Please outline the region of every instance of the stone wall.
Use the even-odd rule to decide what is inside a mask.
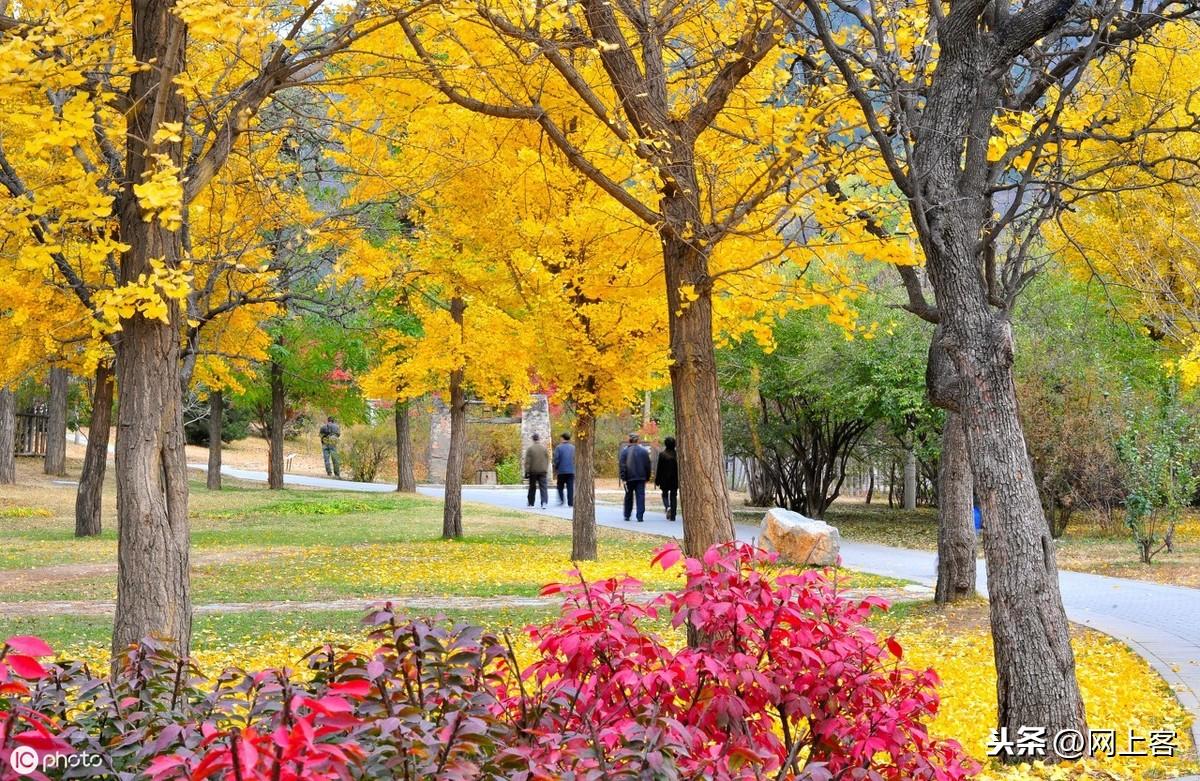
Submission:
[[[534,394],[531,398],[530,403],[522,413],[521,422],[521,468],[523,474],[525,453],[532,443],[532,436],[535,432],[541,437],[541,444],[552,450],[554,444],[552,436],[548,397],[543,394]]]

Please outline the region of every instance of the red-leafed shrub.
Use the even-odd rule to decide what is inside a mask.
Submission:
[[[880,602],[846,600],[818,573],[771,575],[769,553],[734,544],[684,562],[686,584],[679,592],[645,600],[632,579],[551,585],[544,593],[564,595],[559,619],[527,630],[536,647],[532,663],[522,670],[509,643],[477,627],[400,619],[388,605],[366,616],[374,649],[366,654],[326,646],[307,655],[309,674],[298,678],[286,670],[249,673],[231,669],[210,680],[150,640],[131,650],[113,679],[94,676],[79,663],[41,665],[51,650],[35,638],[11,638],[0,656],[0,758],[23,744],[44,752],[87,753],[102,760],[102,772],[125,780],[232,779],[239,781],[325,779],[576,779],[876,779],[886,781],[967,779],[975,768],[955,743],[931,738],[924,727],[939,707],[934,673],[904,668],[896,641],[878,638],[863,622]],[[691,646],[669,642],[653,630],[665,621],[693,637]],[[680,561],[679,549],[667,546],[655,558],[667,568]]]
[[[636,583],[618,580],[546,587],[546,593],[564,593],[566,604],[559,620],[531,632],[540,652],[524,676],[538,687],[533,697],[509,694],[509,710],[530,713],[527,728],[540,738],[521,750],[530,764],[530,778],[561,777],[563,771],[587,767],[590,777],[604,778],[603,767],[671,768],[670,777],[715,779],[788,778],[874,778],[901,781],[966,778],[975,770],[956,743],[930,738],[924,726],[938,708],[935,673],[901,667],[901,649],[894,639],[881,640],[863,623],[879,600],[851,601],[838,596],[833,586],[816,571],[771,577],[762,570],[772,555],[743,545],[729,545],[685,562],[686,584],[682,590],[644,603],[629,600]],[[676,651],[644,626],[662,615],[675,627],[689,626],[696,643]],[[681,557],[677,547],[667,547],[655,557],[668,568]]]

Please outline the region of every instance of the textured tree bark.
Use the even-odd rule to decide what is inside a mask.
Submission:
[[[16,482],[15,465],[16,429],[16,401],[14,392],[7,388],[0,388],[0,485],[14,484]]]
[[[44,462],[44,472],[48,475],[61,476],[66,474],[65,454],[67,423],[68,391],[69,376],[66,370],[60,367],[51,367],[49,374],[49,393],[46,448]]]
[[[1022,727],[1044,728],[1049,736],[1069,729],[1086,733],[1086,722],[1060,590],[1053,542],[1036,487],[1019,418],[1012,370],[1013,348],[1011,325],[1005,312],[992,310],[980,286],[974,251],[985,217],[947,207],[934,221],[941,234],[926,255],[942,318],[935,338],[954,367],[970,467],[984,525],[983,543],[988,569],[989,602],[997,680],[999,726],[1015,736]]]
[[[701,556],[710,546],[734,539],[734,529],[725,480],[725,466],[714,346],[712,336],[712,303],[708,277],[708,258],[692,244],[664,231],[663,244],[667,288],[671,357],[671,374],[679,454],[680,496],[685,553],[690,556]],[[698,296],[689,302],[682,299],[680,292],[683,285],[691,285]]]
[[[416,493],[416,486],[414,472],[414,462],[409,417],[410,403],[397,401],[395,407],[395,423],[397,458],[397,492]]]
[[[209,490],[221,490],[222,486],[221,473],[223,441],[222,443],[224,406],[222,390],[210,391],[209,402],[208,460],[206,485]]]
[[[597,559],[597,531],[595,515],[595,477],[594,470],[595,448],[595,419],[591,414],[580,413],[576,420],[574,432],[575,448],[575,471],[574,504],[572,516],[572,561]]]
[[[118,397],[116,463],[118,520],[118,585],[112,645],[115,669],[128,645],[148,636],[157,636],[170,647],[185,654],[190,646],[191,630],[186,466],[179,370],[180,307],[176,301],[168,301],[168,323],[138,315],[121,321],[122,333],[116,348],[116,378],[120,391]],[[120,283],[132,284],[142,275],[152,275],[151,259],[160,261],[168,268],[176,268],[182,255],[181,234],[165,228],[158,219],[146,221],[133,187],[149,175],[157,153],[179,165],[182,154],[180,142],[154,141],[160,123],[184,121],[187,112],[178,91],[168,87],[183,69],[187,35],[185,25],[172,11],[172,0],[134,0],[132,7],[133,56],[141,63],[154,63],[154,67],[136,70],[131,76],[127,119],[125,184],[118,200],[120,239],[128,247],[120,259]]]
[[[1050,738],[1068,729],[1086,733],[1086,722],[1059,584],[1053,540],[1039,499],[1019,417],[1012,370],[1013,341],[1008,304],[990,273],[989,247],[982,241],[995,208],[989,191],[987,146],[1003,82],[996,78],[989,41],[969,23],[948,27],[914,143],[912,170],[920,201],[912,204],[939,313],[939,326],[934,338],[953,366],[970,465],[984,525],[983,545],[987,563],[990,614],[997,676],[998,726],[1017,736],[1022,728],[1043,729]]]
[[[455,369],[450,376],[450,440],[447,455],[444,498],[443,539],[453,539],[462,537],[462,473],[465,460],[467,407],[463,369]],[[457,297],[452,300],[450,308],[452,318],[461,330],[465,309],[465,302]]]
[[[915,451],[911,444],[906,448],[903,475],[904,484],[903,509],[910,511],[916,510],[917,498],[917,461]]]
[[[935,600],[939,605],[974,596],[976,592],[976,543],[973,514],[973,484],[962,419],[958,413],[948,410],[944,426],[938,476],[939,486],[939,505],[938,564]]]
[[[284,488],[284,466],[283,462],[285,411],[285,394],[282,365],[277,361],[272,361],[270,368],[271,406],[271,422],[268,459],[268,485],[270,489],[278,490]]]
[[[75,511],[76,518],[75,537],[98,536],[102,530],[102,510],[103,484],[106,471],[114,392],[113,369],[110,365],[100,364],[95,371],[92,404],[92,413],[86,450],[77,492]]]
[[[951,337],[963,334],[963,347],[952,351],[966,380],[963,410],[967,444],[985,530],[983,537],[987,565],[991,619],[998,683],[999,724],[1014,734],[1024,726],[1046,727],[1051,736],[1063,730],[1086,728],[1083,706],[1076,679],[1075,664],[1059,587],[1054,545],[1035,487],[1018,415],[1011,366],[1011,335],[1007,322],[981,323],[974,328],[955,328],[951,317]]]

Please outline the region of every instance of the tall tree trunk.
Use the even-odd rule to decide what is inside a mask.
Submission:
[[[938,519],[938,564],[935,600],[939,605],[973,596],[976,592],[976,557],[973,512],[973,484],[961,415],[948,410],[944,426],[938,476],[939,490]]]
[[[448,449],[445,482],[443,522],[443,539],[453,539],[462,537],[462,483],[466,444],[467,404],[464,383],[464,370],[460,368],[450,372],[450,440]],[[461,336],[464,319],[465,303],[462,298],[456,297],[451,301],[450,309],[453,320],[459,327]]]
[[[1086,722],[1059,584],[1054,542],[1037,491],[1019,417],[1012,369],[1013,353],[1012,330],[1006,313],[990,310],[980,282],[973,248],[984,223],[945,214],[941,246],[947,248],[948,256],[928,258],[942,320],[935,339],[939,339],[959,378],[959,403],[973,478],[984,525],[983,542],[988,571],[988,591],[997,680],[999,726],[1015,736],[1022,727],[1044,728],[1049,736],[1071,729],[1086,733]]]
[[[102,530],[102,510],[103,484],[106,471],[114,392],[113,367],[100,363],[95,371],[92,404],[92,412],[87,445],[77,492],[75,511],[76,518],[75,537],[98,536]]]
[[[116,378],[120,391],[118,396],[116,464],[118,519],[118,585],[112,645],[115,667],[126,647],[146,636],[156,636],[176,651],[187,653],[191,637],[191,617],[186,464],[179,371],[179,336],[182,318],[178,301],[170,300],[166,323],[137,314],[121,321],[121,337],[116,347]],[[133,58],[154,65],[132,73],[128,98],[125,183],[119,198],[120,240],[129,248],[121,254],[119,282],[132,285],[140,276],[153,274],[151,259],[176,269],[182,255],[180,232],[167,229],[158,218],[147,221],[132,187],[151,175],[157,154],[180,165],[182,144],[165,139],[154,141],[160,124],[183,122],[186,114],[183,98],[172,85],[184,67],[186,25],[172,12],[173,0],[134,0],[132,7]]]
[[[209,490],[221,490],[222,486],[221,469],[222,464],[223,432],[223,417],[224,413],[223,392],[219,390],[212,390],[209,396],[208,464],[206,485]]]
[[[917,461],[914,447],[911,443],[906,446],[903,476],[904,483],[903,492],[903,509],[911,511],[916,509],[917,501]]]
[[[685,553],[690,556],[700,556],[713,545],[734,539],[734,529],[725,480],[725,465],[714,345],[712,335],[712,305],[707,256],[690,242],[665,228],[662,238],[667,288],[671,357],[671,373],[679,457],[680,493]],[[690,301],[683,300],[680,290],[685,285],[693,287],[697,297]],[[670,198],[663,203],[671,211]]]
[[[15,465],[16,430],[16,404],[15,395],[11,389],[5,388],[0,388],[0,485],[14,484],[16,482]]]
[[[572,515],[572,561],[597,559],[597,531],[595,513],[595,479],[594,470],[595,448],[595,417],[581,411],[575,422],[575,471],[574,504]]]
[[[268,488],[277,490],[284,488],[284,453],[285,395],[282,364],[274,359],[270,364],[271,419],[268,463]]]
[[[416,486],[414,472],[414,464],[410,425],[410,405],[408,401],[403,402],[397,401],[395,407],[395,422],[397,461],[397,492],[416,493]]]
[[[896,462],[893,456],[890,462],[889,473],[889,479],[888,502],[889,509],[893,509],[895,504],[894,500],[896,477]]]
[[[1017,736],[1022,729],[1040,729],[1050,738],[1068,730],[1088,733],[1059,585],[1054,545],[1038,494],[1019,418],[1013,374],[1013,340],[1009,308],[1020,286],[1005,291],[994,264],[996,247],[988,229],[996,208],[986,151],[1003,87],[995,40],[978,32],[973,25],[961,24],[938,30],[945,39],[915,135],[911,159],[913,195],[909,202],[920,236],[939,315],[934,340],[952,364],[970,464],[983,521],[991,623],[997,679],[998,726]],[[1056,757],[1051,740],[1047,758]]]
[[[865,504],[870,505],[872,500],[875,486],[875,469],[873,463],[869,468],[868,486],[866,491]]]
[[[60,367],[51,367],[49,374],[49,395],[46,446],[45,450],[44,471],[47,475],[61,476],[66,474],[65,452],[66,444],[68,393],[69,376],[66,370]]]

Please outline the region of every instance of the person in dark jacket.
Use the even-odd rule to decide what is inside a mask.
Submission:
[[[624,521],[629,522],[636,502],[636,516],[639,523],[644,521],[645,503],[645,487],[651,476],[651,462],[649,450],[640,444],[640,437],[636,432],[629,436],[629,443],[620,454],[620,474],[625,486],[624,507]]]
[[[322,447],[322,453],[327,475],[340,478],[340,460],[338,452],[338,444],[340,437],[340,427],[333,416],[329,416],[326,423],[319,428],[319,436]]]
[[[561,442],[556,447],[553,454],[553,468],[556,476],[558,501],[559,506],[564,505],[564,497],[566,505],[573,508],[575,471],[575,447],[570,441],[571,437],[570,433],[564,431],[561,435]]]
[[[678,465],[676,449],[676,440],[672,437],[664,438],[664,450],[659,454],[655,471],[654,484],[661,490],[667,521],[675,521],[678,503]]]
[[[547,474],[549,469],[550,456],[545,446],[540,443],[540,435],[535,432],[532,436],[532,442],[525,454],[525,475],[529,482],[528,491],[528,507],[534,507],[535,495],[540,490],[540,505],[543,510],[547,507],[548,499]]]

